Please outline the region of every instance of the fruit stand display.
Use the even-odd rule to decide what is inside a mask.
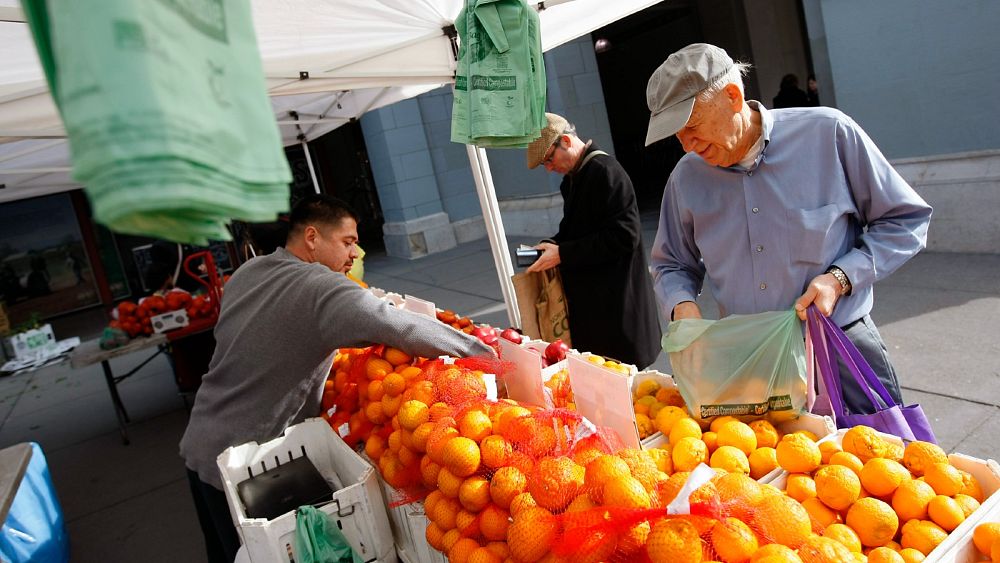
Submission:
[[[813,415],[693,418],[669,375],[635,369],[594,355],[552,347],[509,331],[499,332],[441,311],[437,318],[498,348],[502,359],[421,359],[384,346],[339,351],[323,399],[324,419],[376,466],[383,480],[398,552],[403,561],[503,562],[606,561],[698,562],[973,561],[989,552],[1000,533],[1000,496],[1000,470],[995,462],[947,454],[926,441],[907,444],[862,426],[837,433],[830,419]],[[504,384],[516,384],[515,372],[537,378],[536,403],[505,398]],[[602,408],[628,419],[634,438],[595,422],[601,415],[593,404],[603,396]],[[532,370],[519,372],[512,359],[535,362]],[[601,379],[586,379],[581,367],[599,371]],[[611,399],[621,387],[625,390],[625,405]]]

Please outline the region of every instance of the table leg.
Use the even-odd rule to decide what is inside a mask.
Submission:
[[[123,444],[128,445],[129,441],[126,428],[126,424],[130,421],[124,406],[117,391],[117,385],[115,381],[108,361],[104,359],[101,363],[115,410],[120,432],[122,438]]]

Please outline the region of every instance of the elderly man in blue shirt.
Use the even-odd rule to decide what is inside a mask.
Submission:
[[[692,44],[673,54],[651,75],[646,92],[651,115],[646,145],[676,134],[686,153],[670,175],[663,197],[660,220],[651,259],[655,293],[663,316],[668,319],[701,318],[696,299],[706,278],[724,316],[785,309],[794,306],[802,319],[811,303],[841,326],[898,402],[901,398],[898,381],[882,339],[869,316],[873,303],[873,284],[896,270],[924,247],[932,209],[895,171],[869,137],[850,117],[835,109],[821,107],[768,110],[757,101],[745,100],[742,77],[750,65],[734,62],[723,49],[707,44]],[[843,367],[841,377],[846,406],[853,412],[872,412],[871,403]]]

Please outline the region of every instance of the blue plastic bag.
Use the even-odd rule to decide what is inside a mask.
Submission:
[[[64,563],[69,561],[69,545],[62,510],[58,501],[45,458],[38,443],[31,443],[32,456],[7,516],[0,531],[0,554],[5,562],[18,563]]]

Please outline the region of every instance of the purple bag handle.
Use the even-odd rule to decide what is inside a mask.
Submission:
[[[841,328],[820,313],[814,305],[809,307],[807,313],[812,323],[811,329],[818,328],[821,334],[827,335],[827,339],[839,353],[848,369],[873,406],[877,409],[881,406],[878,402],[872,390],[881,398],[887,409],[898,405],[887,389],[868,364],[854,344],[848,338]],[[840,390],[839,379],[835,356],[829,355],[826,361],[830,372],[824,375],[824,383],[829,385],[830,375],[837,386],[836,390]],[[840,401],[839,412],[844,412],[842,401]],[[823,349],[822,354],[826,355],[827,351]]]

